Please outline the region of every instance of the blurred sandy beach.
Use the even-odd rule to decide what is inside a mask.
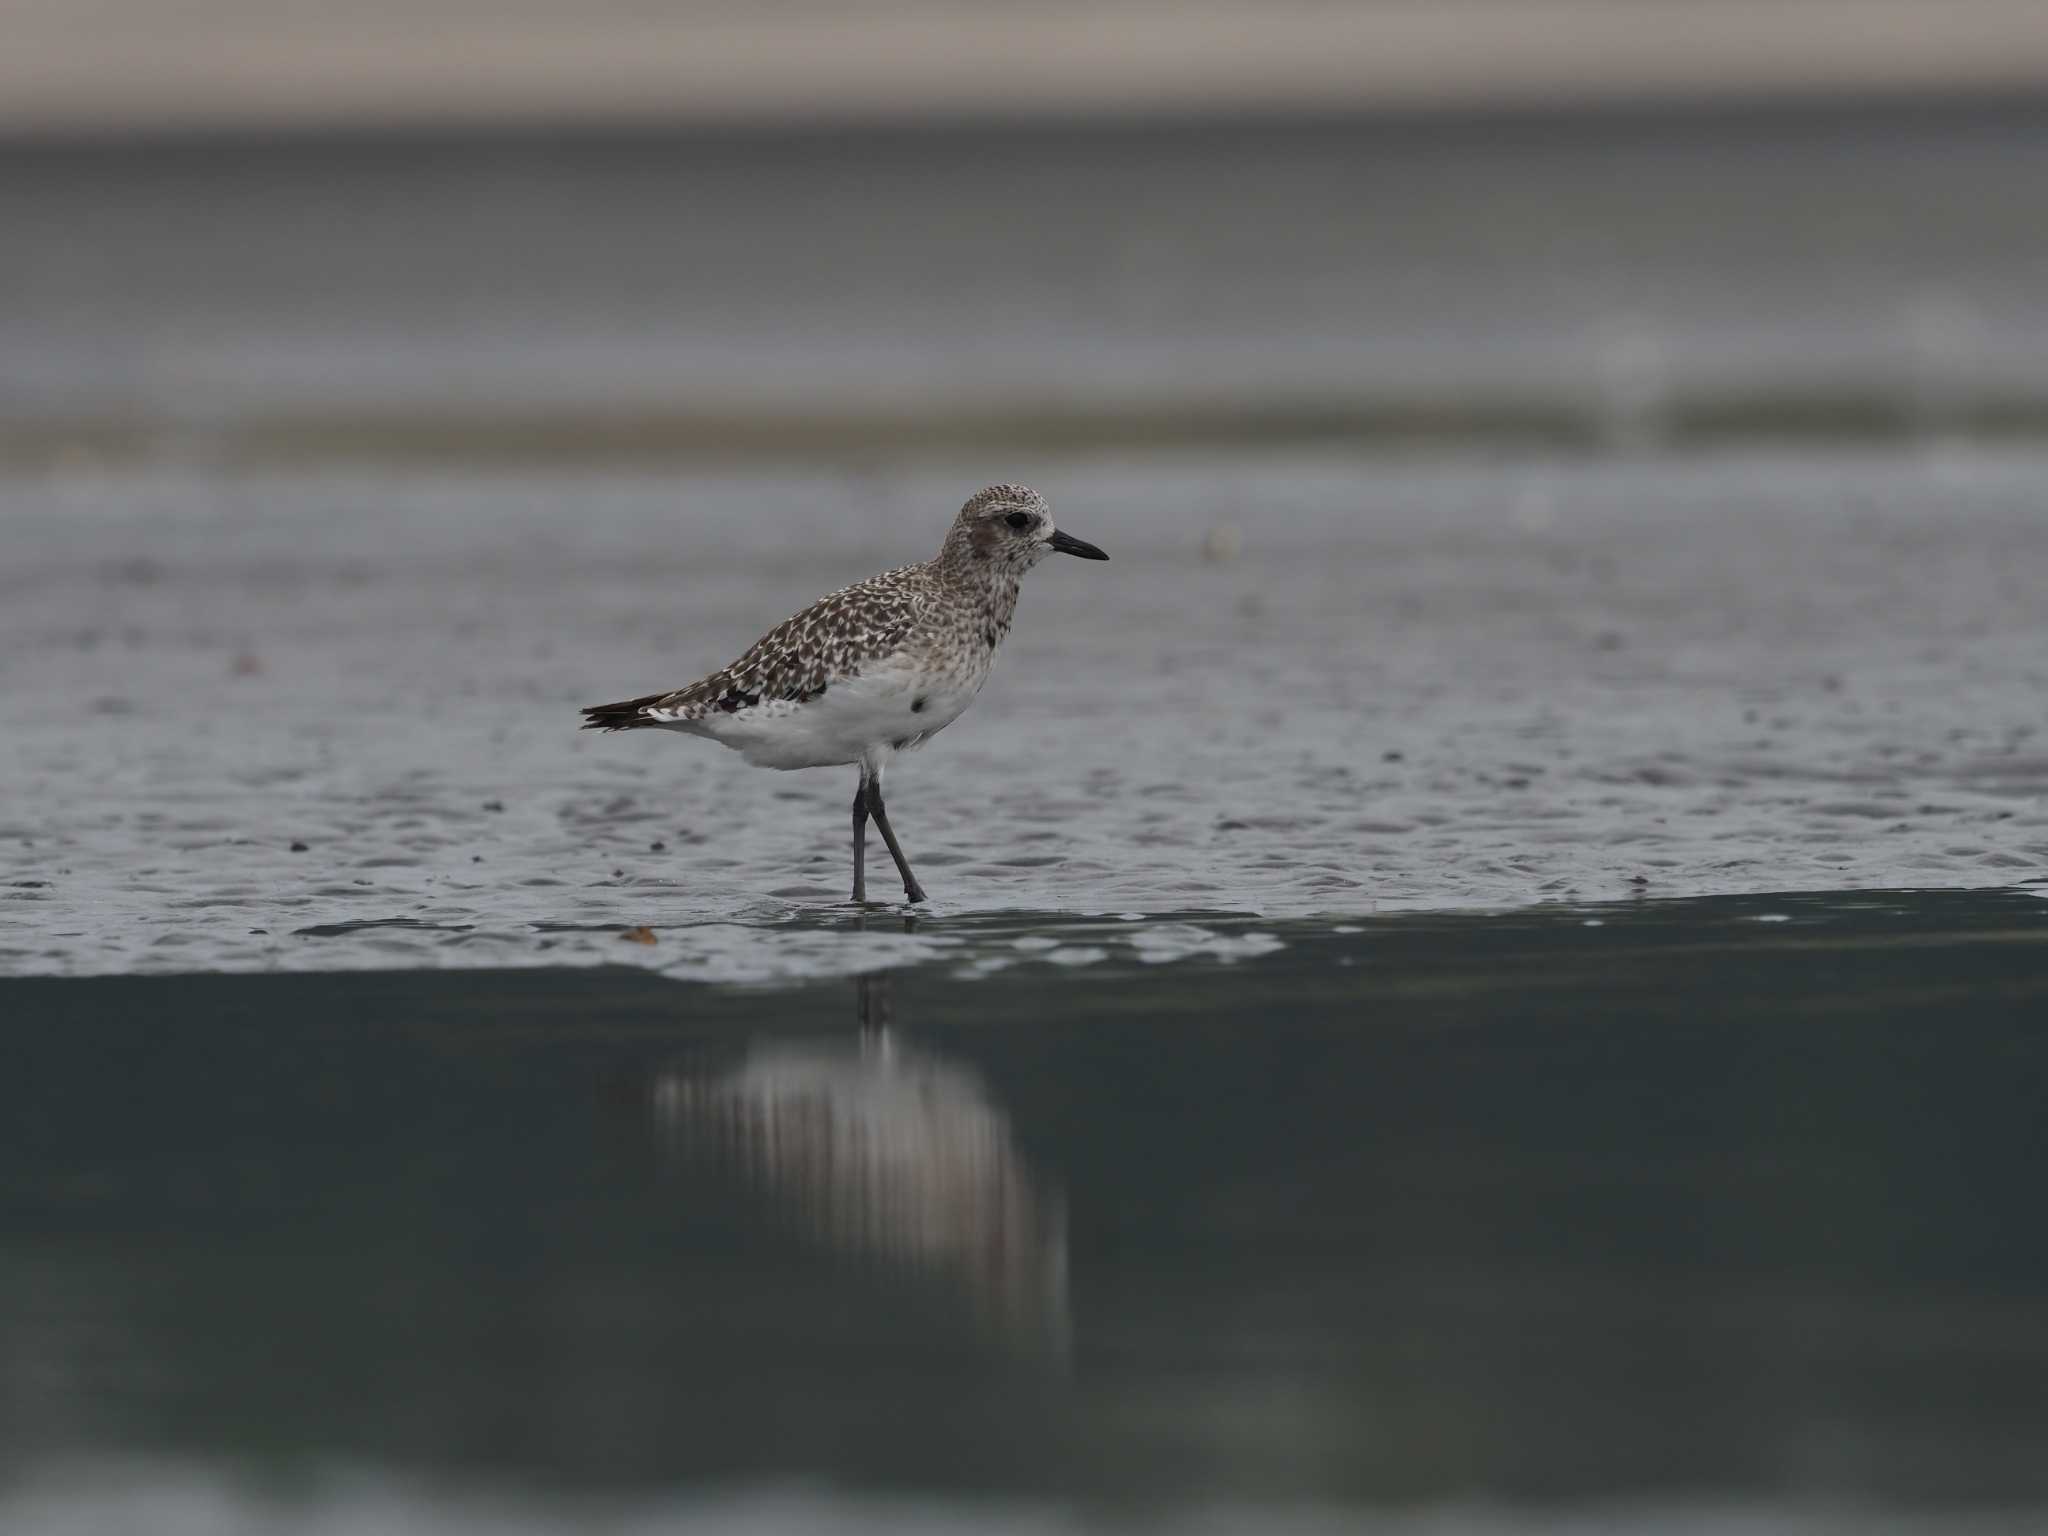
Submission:
[[[999,120],[1080,114],[1528,106],[1758,95],[2025,88],[2048,82],[2048,12],[2027,0],[1648,0],[1277,0],[1069,0],[1018,6],[983,0],[779,0],[769,5],[720,0],[598,0],[573,7],[501,0],[362,0],[339,6],[265,4],[242,0],[6,0],[0,12],[0,127],[31,131],[325,127],[540,122],[598,123],[961,115]]]

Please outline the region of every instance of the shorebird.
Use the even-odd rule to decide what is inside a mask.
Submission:
[[[986,680],[1014,615],[1021,576],[1053,552],[1106,561],[1104,551],[1057,529],[1046,499],[1024,486],[992,484],[965,502],[935,557],[874,576],[827,595],[768,632],[731,665],[676,690],[583,709],[586,730],[660,728],[708,737],[743,753],[750,763],[783,770],[858,764],[860,774],[853,802],[853,903],[865,903],[865,834],[870,817],[881,832],[912,904],[926,899],[889,821],[882,797],[883,771],[896,754],[919,748],[966,710]]]

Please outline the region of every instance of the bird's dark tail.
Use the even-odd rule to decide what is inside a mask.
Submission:
[[[583,728],[613,731],[657,726],[660,722],[646,718],[644,710],[668,696],[664,694],[654,694],[630,700],[583,708]]]

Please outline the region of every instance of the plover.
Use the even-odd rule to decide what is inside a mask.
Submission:
[[[896,754],[920,747],[963,713],[983,685],[1012,622],[1022,575],[1053,552],[1106,561],[1104,551],[1057,529],[1046,499],[1024,486],[992,484],[965,502],[934,558],[879,574],[828,595],[769,631],[730,666],[676,690],[584,709],[585,729],[661,728],[710,737],[760,765],[783,770],[858,764],[860,775],[853,803],[853,902],[865,902],[865,832],[870,817],[880,830],[912,903],[926,899],[887,817],[882,795],[883,771]]]

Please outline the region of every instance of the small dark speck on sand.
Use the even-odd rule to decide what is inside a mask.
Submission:
[[[1648,877],[1640,873],[1632,875],[1629,879],[1629,883],[1638,886],[1646,886],[1650,883]]]
[[[249,932],[250,935],[267,935],[270,931],[265,928],[252,928]]]
[[[650,845],[650,851],[658,853],[667,851],[667,843],[661,840],[655,840]]]
[[[501,813],[506,809],[503,800],[492,799],[484,801],[481,808],[486,812]]]
[[[472,863],[480,863],[484,861],[481,855],[472,855]]]
[[[1405,753],[1398,750],[1390,750],[1383,753],[1382,761],[1390,763],[1405,761]]]
[[[612,877],[616,879],[624,877],[624,872],[622,868],[614,868],[612,872]]]
[[[290,851],[295,852],[302,852],[309,851],[307,844],[302,841],[294,840],[290,845]]]

